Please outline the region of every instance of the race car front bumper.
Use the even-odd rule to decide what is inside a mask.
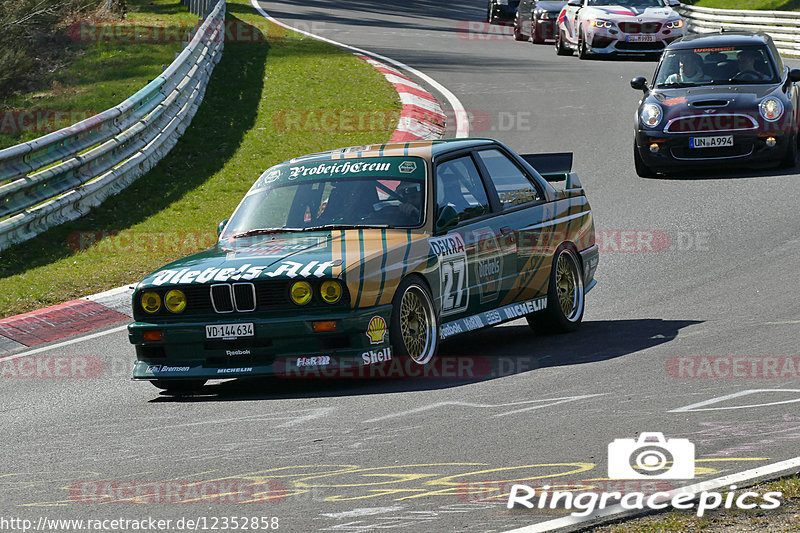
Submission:
[[[586,43],[590,52],[594,54],[648,54],[661,53],[668,44],[683,36],[683,32],[679,30],[669,30],[665,29],[657,33],[649,34],[627,34],[617,29],[593,28],[586,33]],[[651,39],[643,42],[639,39]]]
[[[794,142],[793,136],[783,132],[730,132],[666,134],[661,131],[650,131],[639,129],[636,134],[636,148],[642,160],[647,166],[656,171],[667,171],[671,170],[748,164],[759,165],[779,162],[786,153],[789,142]],[[718,136],[721,135],[733,135],[733,147],[705,148],[692,148],[690,139],[701,137]],[[771,137],[775,139],[775,145],[770,147],[766,141]]]
[[[128,327],[130,342],[135,346],[137,358],[133,375],[134,380],[224,379],[236,377],[261,376],[299,377],[337,373],[359,374],[364,367],[392,359],[392,349],[389,342],[389,328],[392,305],[385,305],[364,310],[333,314],[329,313],[297,317],[263,318],[252,316],[240,316],[221,321],[218,316],[177,323],[153,323],[137,321]],[[253,323],[253,336],[224,339],[206,339],[206,325],[220,325],[224,324]],[[314,323],[336,322],[335,331],[316,332]],[[147,338],[153,338],[153,332],[160,332],[161,340],[145,341],[145,332],[150,332]],[[381,317],[374,322],[379,325],[378,331],[369,328],[375,317]]]

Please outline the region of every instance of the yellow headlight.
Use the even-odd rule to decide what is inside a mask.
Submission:
[[[166,308],[173,313],[181,313],[186,307],[186,298],[184,293],[179,290],[175,289],[168,291],[164,299]]]
[[[161,299],[159,295],[155,292],[145,292],[141,298],[141,305],[144,311],[150,314],[153,314],[159,311],[161,307]]]
[[[313,294],[311,285],[305,281],[298,281],[293,284],[290,292],[292,300],[299,305],[305,305],[311,301]]]
[[[320,289],[321,296],[324,301],[330,304],[333,304],[339,301],[342,295],[342,288],[338,281],[328,280],[322,283]]]

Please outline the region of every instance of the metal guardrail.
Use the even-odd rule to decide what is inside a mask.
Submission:
[[[219,0],[184,49],[161,75],[119,105],[71,126],[25,143],[0,150],[0,250],[34,237],[49,228],[85,215],[109,196],[118,193],[150,169],[172,148],[188,126],[201,102],[211,73],[221,57],[224,44],[225,0]]]
[[[788,56],[800,56],[800,12],[780,11],[738,10],[716,9],[682,5],[675,8],[686,21],[688,32],[705,33],[718,32],[723,29],[727,31],[745,30],[765,32],[771,36],[781,54]]]
[[[204,17],[215,3],[214,0],[181,0],[181,4],[182,4],[188,8],[190,12],[199,16]]]

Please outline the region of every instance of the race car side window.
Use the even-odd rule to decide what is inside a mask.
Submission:
[[[436,186],[437,208],[436,218],[438,219],[442,212],[447,206],[451,206],[458,215],[458,223],[487,214],[490,210],[488,198],[478,170],[470,156],[466,155],[440,163],[436,169]]]
[[[497,149],[491,149],[475,152],[488,171],[488,176],[496,190],[503,209],[509,209],[527,203],[543,199],[538,191],[525,174],[505,155]]]

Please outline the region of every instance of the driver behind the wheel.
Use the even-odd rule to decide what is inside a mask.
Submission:
[[[325,223],[355,223],[361,221],[373,212],[373,206],[377,201],[377,193],[375,184],[372,180],[340,179],[330,193],[324,210],[320,217]]]
[[[710,81],[710,79],[704,72],[703,67],[704,65],[702,57],[697,53],[691,52],[680,57],[678,71],[667,77],[665,81],[666,84],[677,83],[684,83],[688,82],[693,83],[697,82]]]
[[[759,71],[755,65],[756,61],[760,59],[755,51],[751,50],[743,50],[737,54],[737,59],[739,70],[737,77],[748,79],[762,80],[765,79],[764,74]]]

